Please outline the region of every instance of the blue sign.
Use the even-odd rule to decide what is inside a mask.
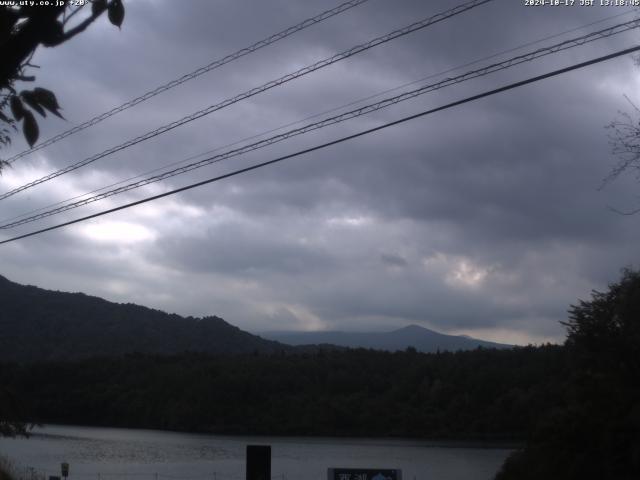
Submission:
[[[351,468],[328,468],[328,480],[402,480],[401,470],[397,469],[381,469]]]

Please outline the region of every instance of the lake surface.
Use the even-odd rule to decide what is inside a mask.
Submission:
[[[277,437],[247,437],[188,434],[147,430],[62,426],[48,425],[34,430],[29,439],[0,439],[0,453],[14,462],[18,474],[28,476],[30,468],[41,475],[60,475],[60,462],[70,463],[69,480],[239,480],[245,479],[245,449],[248,444],[267,444],[272,446],[272,475],[274,480],[326,480],[328,467],[397,468],[402,469],[403,480],[491,480],[511,450],[504,448],[486,448],[410,440]]]

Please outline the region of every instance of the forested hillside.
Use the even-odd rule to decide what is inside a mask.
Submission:
[[[132,304],[118,304],[80,293],[70,293],[47,290],[32,286],[24,286],[10,281],[0,275],[0,360],[25,362],[81,358],[99,355],[120,355],[134,352],[168,354],[190,351],[213,353],[249,353],[254,351],[271,352],[286,350],[287,346],[252,335],[214,316],[202,318],[184,317]]]
[[[50,422],[240,434],[357,436],[391,436],[470,440],[526,440],[526,447],[509,458],[498,476],[500,480],[566,479],[631,480],[640,476],[640,272],[625,270],[620,282],[571,307],[566,325],[568,333],[566,344],[423,354],[411,348],[395,353],[361,349],[279,350],[238,354],[183,353],[168,355],[142,353],[61,361],[0,363],[0,428],[19,434],[26,422]]]
[[[506,462],[497,480],[569,479],[574,480],[637,480],[640,476],[640,271],[626,269],[619,283],[611,284],[606,292],[593,291],[591,301],[582,301],[571,307],[566,325],[569,334],[564,347],[568,369],[564,382],[566,395],[563,402],[554,405],[530,428],[526,449],[513,454]]]
[[[368,350],[329,351],[300,355],[269,355],[211,356],[192,354],[165,357],[145,355],[131,355],[119,358],[98,358],[73,362],[26,365],[1,365],[0,381],[28,400],[29,417],[37,421],[231,433],[312,435],[348,435],[475,439],[523,439],[542,413],[564,402],[565,355],[562,346],[500,350],[482,350],[455,353],[423,354],[413,351],[391,353]]]

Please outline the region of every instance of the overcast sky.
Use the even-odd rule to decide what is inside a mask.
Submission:
[[[1,274],[14,281],[62,291],[80,291],[118,302],[131,302],[184,315],[217,315],[246,330],[381,330],[415,324],[445,332],[521,344],[564,340],[563,321],[570,305],[619,278],[621,267],[638,266],[640,215],[626,216],[612,212],[640,207],[640,184],[629,175],[598,189],[615,162],[604,126],[631,108],[623,96],[639,102],[640,70],[629,55],[610,61],[447,110],[285,162],[87,222],[0,246]],[[430,76],[435,76],[387,96],[634,18],[634,12],[622,7],[526,6],[524,0],[497,0],[256,96],[0,202],[3,220]],[[51,117],[40,122],[43,140],[147,91],[338,4],[340,0],[188,0],[128,0],[121,32],[102,17],[83,34],[59,47],[36,52],[37,84],[55,91],[67,122]],[[455,0],[371,0],[362,5],[189,82],[18,161],[0,177],[3,192],[292,71],[461,3]],[[0,233],[5,238],[72,219],[305,148],[528,77],[635,45],[640,37],[636,30],[422,96],[387,109],[32,224]],[[568,30],[566,34],[445,74],[441,72]],[[13,146],[0,152],[6,158],[27,148],[23,139],[16,135]],[[578,30],[589,23],[627,13]]]

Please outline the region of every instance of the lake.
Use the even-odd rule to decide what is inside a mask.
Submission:
[[[491,448],[450,443],[413,440],[277,437],[251,437],[206,435],[144,430],[47,425],[35,429],[30,437],[13,439],[0,438],[0,453],[14,462],[18,473],[28,473],[31,469],[46,476],[60,474],[60,462],[70,463],[70,480],[243,480],[245,476],[245,449],[248,444],[267,444],[272,446],[272,475],[274,480],[325,480],[329,467],[403,469],[403,480],[487,480],[493,477],[511,450],[507,448]]]

